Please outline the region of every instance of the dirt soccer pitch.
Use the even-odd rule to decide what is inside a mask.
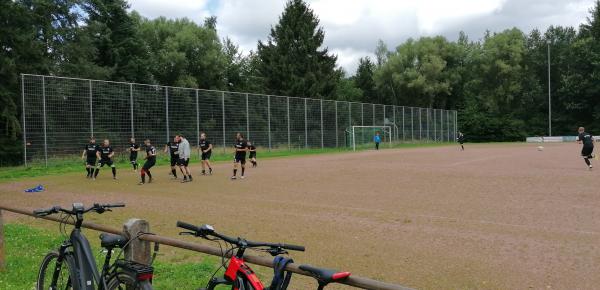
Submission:
[[[580,147],[575,144],[546,144],[544,151],[537,151],[538,144],[502,144],[480,145],[468,144],[466,151],[460,152],[456,146],[359,152],[259,160],[259,168],[248,168],[246,180],[230,181],[231,163],[216,164],[214,176],[200,177],[198,161],[193,163],[194,183],[183,184],[169,179],[167,167],[154,168],[155,184],[137,186],[138,177],[128,168],[119,168],[119,180],[112,180],[110,170],[103,169],[97,181],[85,180],[83,167],[81,173],[0,183],[0,199],[3,203],[31,209],[57,204],[67,205],[73,202],[126,202],[128,207],[91,219],[103,224],[118,226],[127,218],[138,217],[148,219],[154,232],[176,236],[175,220],[212,224],[221,232],[257,240],[302,244],[307,247],[306,253],[291,253],[296,262],[347,270],[359,275],[422,289],[597,289],[600,280],[600,161],[597,171],[589,172],[578,154]],[[199,259],[200,254],[169,249],[165,247],[159,259],[178,261]],[[46,185],[47,191],[40,193],[24,193],[23,189],[39,184]],[[9,215],[9,222],[32,222],[32,218]],[[55,223],[35,222],[36,226],[56,227]],[[309,281],[296,275],[294,279],[303,285]]]

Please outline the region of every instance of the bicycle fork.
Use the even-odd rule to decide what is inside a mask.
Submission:
[[[59,249],[58,258],[57,256],[56,264],[54,269],[51,283],[50,288],[50,290],[57,290],[57,285],[61,270],[62,270],[62,266],[67,249],[72,245],[65,243],[63,243]],[[71,279],[68,279],[67,283],[67,287],[72,286],[71,283]],[[70,272],[66,274],[70,275]],[[72,278],[74,277],[69,277]]]

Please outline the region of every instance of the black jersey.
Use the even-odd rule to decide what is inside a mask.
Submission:
[[[168,146],[171,158],[173,158],[178,159],[179,157],[179,151],[178,153],[179,147],[179,143],[173,142],[168,142],[166,145]]]
[[[463,143],[465,140],[465,136],[463,135],[459,135],[457,139],[459,143]]]
[[[90,143],[85,146],[86,153],[86,157],[89,159],[90,158],[97,158],[96,153],[99,149],[99,145]]]
[[[248,148],[246,140],[242,140],[244,139],[236,141],[235,146],[236,150],[237,148],[235,155],[237,160],[238,159],[245,158],[246,156],[246,149]],[[241,151],[237,151],[241,149],[243,150]]]
[[[154,162],[156,159],[156,148],[152,145],[148,146],[146,146],[147,161],[149,161]]]
[[[255,153],[256,147],[254,145],[250,145],[247,147],[249,151],[254,151]]]
[[[593,136],[590,134],[586,132],[582,132],[584,133],[580,133],[578,137],[578,140],[581,141],[584,147],[593,147]]]
[[[109,156],[113,151],[112,147],[110,146],[104,147],[106,146],[100,146],[98,150],[100,153],[100,158],[104,160],[110,159]]]
[[[138,153],[137,149],[141,148],[140,147],[138,144],[130,143],[129,147],[130,151],[130,158],[137,158]]]
[[[208,150],[211,144],[208,140],[200,140],[200,141],[199,145],[201,150],[204,152],[206,150]],[[205,152],[207,153],[211,151],[210,149],[209,151]]]

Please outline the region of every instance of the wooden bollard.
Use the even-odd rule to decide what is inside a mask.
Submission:
[[[0,271],[4,271],[6,268],[5,258],[4,247],[4,231],[2,215],[2,211],[0,208]]]
[[[131,241],[125,250],[125,259],[136,262],[142,264],[149,265],[151,261],[151,246],[150,242],[146,241],[136,238],[142,233],[149,233],[149,224],[146,220],[138,219],[129,219],[123,226],[123,231],[126,237],[131,240]]]

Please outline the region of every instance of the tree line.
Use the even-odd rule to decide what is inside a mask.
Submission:
[[[374,58],[361,58],[356,72],[345,73],[337,64],[337,57],[323,45],[326,34],[313,10],[302,0],[289,0],[265,41],[259,41],[255,50],[244,54],[230,38],[220,38],[216,29],[218,19],[209,16],[201,25],[188,19],[145,18],[130,9],[126,0],[13,0],[0,2],[0,137],[0,158],[5,163],[18,163],[22,159],[20,93],[20,73],[27,73],[134,82],[206,89],[232,90],[245,92],[459,110],[459,127],[471,141],[504,141],[523,140],[524,136],[548,134],[548,96],[547,53],[550,52],[553,135],[572,135],[577,126],[587,126],[592,133],[600,131],[600,0],[596,1],[584,23],[578,27],[551,26],[544,31],[536,30],[526,32],[513,28],[498,32],[488,31],[482,39],[473,40],[461,32],[455,42],[440,36],[409,39],[391,49],[381,40],[375,45]]]

